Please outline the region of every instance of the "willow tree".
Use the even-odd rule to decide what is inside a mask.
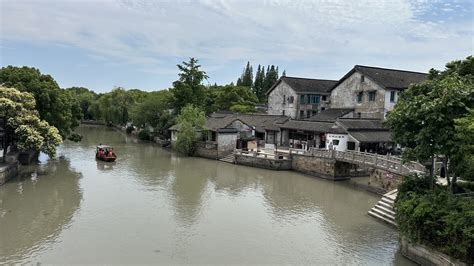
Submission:
[[[204,127],[205,121],[205,114],[201,109],[190,104],[184,107],[177,118],[177,123],[179,130],[177,135],[176,146],[177,150],[182,153],[189,156],[194,154],[196,142],[198,138]]]
[[[56,153],[56,147],[62,142],[62,138],[57,128],[49,125],[49,123],[39,118],[39,114],[36,108],[36,104],[34,96],[27,92],[21,92],[15,88],[0,87],[0,117],[4,118],[7,122],[7,126],[12,128],[17,147],[21,151],[31,151],[29,150],[41,151],[45,153],[50,157],[54,157]]]

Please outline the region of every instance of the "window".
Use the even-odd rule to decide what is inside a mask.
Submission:
[[[371,101],[375,101],[376,91],[372,91],[368,92],[368,100]]]
[[[306,99],[305,95],[300,95],[300,104],[306,104]]]
[[[394,103],[395,101],[395,99],[396,91],[391,91],[390,94],[390,102]]]
[[[326,101],[327,100],[327,96],[325,95],[322,96],[322,101]]]
[[[355,142],[349,141],[347,143],[347,149],[350,150],[355,150]]]
[[[321,111],[324,111],[326,108],[325,107],[321,107]]]
[[[306,117],[309,118],[311,117],[311,111],[307,111]]]
[[[334,146],[337,146],[339,144],[339,140],[336,140],[336,139],[332,141]]]
[[[358,112],[357,114],[357,118],[361,118],[361,112]]]
[[[312,111],[312,116],[316,115],[317,113],[317,111],[315,110]]]
[[[300,111],[300,118],[304,118],[304,111]]]
[[[358,92],[357,97],[357,102],[360,103],[363,101],[363,92]]]
[[[288,99],[288,103],[291,104],[294,102],[294,96],[290,96]]]
[[[285,110],[283,110],[282,113],[283,116],[285,116]]]
[[[284,95],[283,98],[283,104],[286,104],[286,95]]]
[[[362,75],[361,78],[361,82],[364,82],[365,80],[365,76]]]
[[[311,104],[319,104],[320,102],[320,96],[318,95],[310,95],[309,102]]]

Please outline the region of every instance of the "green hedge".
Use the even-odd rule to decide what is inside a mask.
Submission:
[[[144,129],[140,131],[139,130],[138,137],[141,140],[151,140],[150,133],[150,131],[146,129]]]
[[[433,189],[429,190],[429,180],[425,178],[409,176],[405,178],[404,182],[399,186],[398,196],[395,204],[396,214],[396,220],[399,226],[400,233],[411,241],[429,246],[463,261],[470,263],[474,262],[474,198],[458,197],[454,195],[445,188],[437,185]]]

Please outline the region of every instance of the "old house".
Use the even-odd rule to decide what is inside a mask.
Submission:
[[[337,82],[331,90],[330,103],[331,108],[354,108],[354,117],[365,118],[373,118],[384,119],[387,113],[393,108],[397,101],[399,92],[407,87],[411,84],[421,82],[427,79],[427,74],[423,73],[401,70],[357,65]]]
[[[268,108],[267,113],[271,115],[281,115],[290,117],[294,119],[299,119],[308,118],[316,114],[325,109],[329,108],[330,91],[337,82],[338,81],[330,80],[314,79],[293,77],[283,76],[271,87],[267,93],[268,101]]]

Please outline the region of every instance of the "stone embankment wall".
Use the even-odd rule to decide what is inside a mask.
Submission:
[[[334,159],[328,158],[322,158],[306,155],[296,154],[292,154],[292,169],[296,171],[302,172],[307,174],[323,178],[334,180],[342,180],[350,178],[350,172],[352,165],[348,163],[343,162],[339,162]]]
[[[400,241],[401,247],[401,251],[403,255],[413,261],[422,265],[432,265],[451,266],[453,265],[466,266],[467,264],[456,260],[445,254],[429,248],[425,246],[418,244],[414,244],[409,242],[403,237]]]
[[[18,175],[19,169],[19,162],[17,161],[13,162],[12,162],[4,164],[0,166],[0,185],[2,185],[8,181],[10,179]]]
[[[290,159],[279,159],[267,158],[252,156],[236,154],[235,157],[235,163],[240,165],[244,165],[261,168],[273,170],[291,170],[292,168],[292,160]]]
[[[369,181],[368,185],[373,188],[381,190],[383,192],[387,192],[396,189],[401,182],[402,180],[402,176],[395,174],[389,172],[384,170],[371,168],[369,171]]]
[[[214,144],[210,144],[203,142],[198,142],[196,146],[195,155],[197,156],[206,158],[211,159],[218,159],[218,153],[217,146]]]

